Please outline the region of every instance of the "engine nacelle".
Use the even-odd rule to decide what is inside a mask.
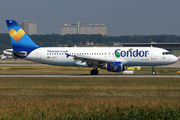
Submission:
[[[107,71],[114,72],[119,72],[124,71],[124,67],[122,63],[120,62],[108,62],[101,68],[103,69],[107,69]]]

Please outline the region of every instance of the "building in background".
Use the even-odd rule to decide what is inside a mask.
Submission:
[[[61,27],[61,35],[72,34],[89,34],[87,35],[94,34],[100,34],[104,36],[108,36],[108,26],[104,24],[98,25],[100,24],[91,25],[93,24],[82,23],[78,22],[77,24],[65,24],[62,26]]]
[[[26,34],[30,35],[37,34],[37,23],[35,22],[29,21],[25,21],[21,24],[20,25],[22,28],[26,33]]]

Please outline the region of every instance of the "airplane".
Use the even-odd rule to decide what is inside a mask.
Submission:
[[[92,70],[90,72],[91,75],[98,75],[99,71],[98,72],[98,68],[106,69],[107,71],[114,72],[121,72],[125,70],[125,66],[152,66],[152,74],[155,75],[156,73],[154,67],[156,66],[172,64],[176,62],[177,62],[177,58],[168,51],[164,49],[155,47],[99,47],[45,47],[41,47],[35,44],[33,41],[18,24],[15,20],[6,20],[7,25],[13,49],[10,49],[6,52],[12,53],[13,56],[19,58],[40,63],[58,66],[75,66],[92,67]]]
[[[8,56],[10,55],[1,54],[3,55],[0,55],[1,60],[4,60],[13,58],[13,56]]]
[[[5,60],[9,58],[3,54],[0,56],[1,60]]]
[[[14,49],[5,49],[7,50],[3,50],[3,54],[1,55],[0,56],[1,60],[11,59],[12,58],[17,59],[13,56],[12,52],[8,52],[8,51],[12,51]]]

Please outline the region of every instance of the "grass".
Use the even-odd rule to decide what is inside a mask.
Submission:
[[[110,78],[66,78],[38,78],[27,78],[21,77],[10,78],[2,77],[0,80],[0,119],[70,119],[179,119],[180,117],[180,78]],[[0,74],[80,74],[89,74],[91,68],[75,67],[67,67],[45,66],[31,66],[9,67],[0,67]],[[156,68],[157,74],[177,74],[178,68]],[[151,74],[151,68],[145,67],[140,71],[135,71],[135,74]],[[123,74],[121,73],[113,73],[100,69],[100,74]],[[87,96],[83,96],[86,90]],[[153,94],[157,94],[153,98]],[[50,95],[47,97],[43,96]]]
[[[0,79],[0,98],[9,97],[11,98],[14,97],[67,97],[71,98],[75,97],[79,98],[80,97],[92,98],[101,97],[120,97],[141,98],[139,97],[148,98],[158,98],[160,97],[164,99],[179,99],[180,97],[180,79],[178,78],[163,78],[165,79],[157,78],[145,78],[147,79],[141,78],[80,78],[82,79],[76,78],[38,78],[26,78],[22,77],[16,78],[9,78],[5,77]]]
[[[10,99],[0,99],[0,119],[179,119],[180,115],[180,102],[178,101],[157,100],[137,99],[131,99],[121,98],[123,99],[115,98],[108,98],[104,99],[90,98],[86,99],[82,98],[71,99],[67,98],[49,98],[35,99],[29,98],[31,99],[23,98],[12,98]]]
[[[40,63],[33,62],[27,61],[22,61],[24,62],[18,61],[14,62],[10,61],[2,61],[4,62],[0,62],[0,64],[33,64],[31,65],[36,64],[42,64]]]
[[[133,78],[87,78],[88,77],[82,78],[62,78],[64,77],[56,78],[41,78],[37,77],[33,78],[15,77],[14,78],[2,77],[0,80],[0,89],[9,88],[20,89],[30,89],[28,88],[34,89],[38,88],[39,89],[82,89],[86,90],[97,89],[103,90],[104,89],[112,89],[117,90],[122,89],[126,90],[137,89],[146,89],[144,90],[151,89],[159,89],[176,90],[180,90],[180,78]]]

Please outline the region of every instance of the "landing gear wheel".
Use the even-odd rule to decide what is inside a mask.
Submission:
[[[156,72],[154,71],[153,70],[152,75],[156,75]]]
[[[96,75],[98,75],[99,71],[98,70],[94,70],[96,71]]]
[[[97,70],[91,70],[90,73],[92,75],[96,75],[100,72]]]
[[[156,73],[153,65],[152,67],[152,75],[156,75]]]

